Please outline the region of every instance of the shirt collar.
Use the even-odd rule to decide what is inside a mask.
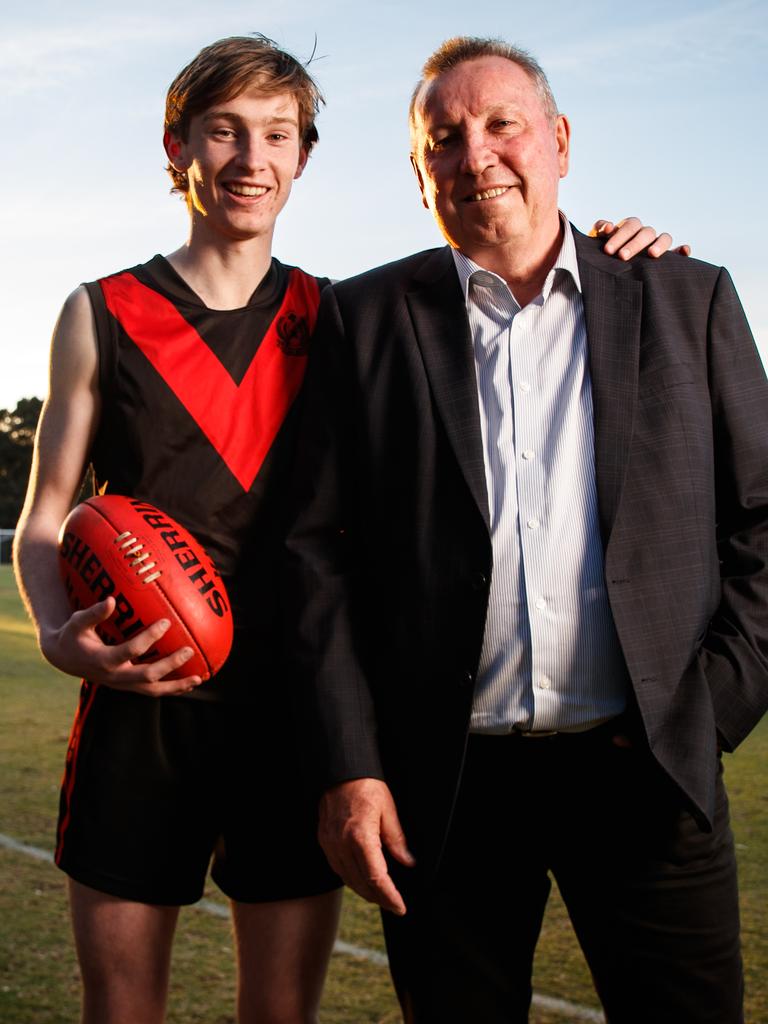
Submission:
[[[573,233],[567,217],[560,211],[559,215],[563,228],[563,241],[557,257],[545,280],[541,295],[546,300],[551,290],[557,270],[561,270],[571,275],[577,290],[581,293],[581,285]],[[498,281],[506,286],[506,282],[498,275],[483,268],[457,249],[451,249],[452,255],[465,301],[470,301],[469,289],[471,283],[493,287]]]

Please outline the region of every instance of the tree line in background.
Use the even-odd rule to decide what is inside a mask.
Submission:
[[[43,402],[37,397],[21,399],[14,410],[0,409],[0,528],[7,529],[15,527],[21,512],[31,465],[34,439]]]
[[[15,409],[0,409],[0,531],[15,530],[22,509],[31,467],[34,441],[43,401],[36,397],[20,399]],[[0,563],[9,562],[11,553],[11,536],[0,534]],[[93,478],[90,468],[84,478],[78,501],[82,501],[93,493]]]
[[[21,399],[14,410],[0,409],[0,529],[11,529],[15,527],[21,512],[31,467],[34,441],[43,401],[36,397]],[[84,480],[79,500],[83,500],[93,493],[92,481],[90,470]]]

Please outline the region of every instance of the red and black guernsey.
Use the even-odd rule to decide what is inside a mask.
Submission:
[[[283,503],[296,433],[295,400],[300,389],[321,289],[326,282],[275,261],[245,308],[221,311],[208,309],[162,256],[155,256],[150,262],[86,285],[96,318],[100,363],[101,418],[91,457],[98,489],[146,499],[186,526],[208,551],[225,580],[232,601],[236,627],[247,627],[255,677],[278,672],[277,573],[284,527]],[[193,695],[210,699],[247,692],[224,671],[223,678],[202,686]]]

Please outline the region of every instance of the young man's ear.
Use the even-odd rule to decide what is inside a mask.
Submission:
[[[184,173],[188,169],[189,165],[184,156],[182,141],[175,135],[168,131],[163,134],[163,144],[170,164],[177,172]]]
[[[309,156],[309,152],[306,147],[302,146],[300,150],[298,163],[296,171],[294,175],[294,180],[298,179],[302,174],[307,164]]]

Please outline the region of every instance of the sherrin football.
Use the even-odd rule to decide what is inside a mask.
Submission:
[[[155,660],[188,645],[193,649],[193,657],[166,678],[181,678],[195,674],[207,679],[221,668],[231,649],[233,630],[231,608],[222,579],[202,547],[185,528],[147,502],[119,495],[93,496],[73,509],[63,524],[59,536],[59,564],[73,610],[81,610],[111,595],[116,599],[114,614],[96,629],[105,643],[120,644],[163,617],[172,625],[141,661]]]

